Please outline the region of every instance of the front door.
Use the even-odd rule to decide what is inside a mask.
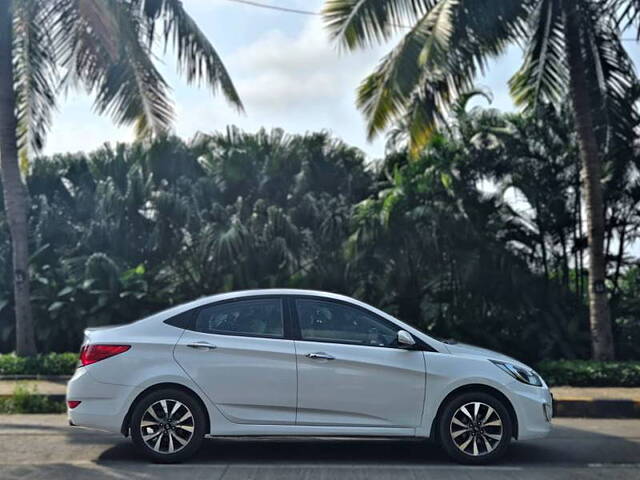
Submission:
[[[422,351],[401,349],[397,344],[397,326],[361,308],[334,301],[311,298],[298,298],[294,300],[298,323],[300,340],[296,341],[298,369],[298,425],[368,426],[377,427],[417,427],[420,421],[425,397],[425,359]]]
[[[217,303],[203,307],[196,313],[194,330],[186,330],[175,347],[174,355],[178,363],[230,421],[238,423],[257,424],[294,424],[296,412],[296,363],[294,342],[284,338],[284,323],[282,299],[277,297],[262,297],[251,299]]]

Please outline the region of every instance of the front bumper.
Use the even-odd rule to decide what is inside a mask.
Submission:
[[[553,399],[550,391],[546,386],[540,387],[530,386],[518,381],[514,381],[507,386],[509,393],[509,398],[515,410],[518,421],[518,440],[525,440],[545,437],[550,433],[552,426],[551,422],[553,413]]]
[[[78,368],[68,383],[66,396],[66,400],[78,400],[82,403],[73,409],[67,408],[69,425],[94,428],[111,432],[120,433],[122,422],[129,408],[129,400],[134,392],[134,387],[106,383],[97,381],[90,373],[90,366]]]

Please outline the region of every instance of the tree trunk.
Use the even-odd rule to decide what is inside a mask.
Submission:
[[[596,360],[612,360],[614,356],[614,348],[608,301],[605,284],[606,276],[606,261],[604,253],[604,213],[602,183],[602,168],[599,150],[595,136],[591,100],[585,76],[585,62],[582,50],[580,28],[577,18],[578,13],[577,2],[571,0],[563,2],[565,18],[565,35],[570,77],[570,93],[574,112],[582,166],[582,183],[586,198],[589,251],[589,310],[592,348],[592,357]]]
[[[30,288],[28,270],[28,225],[27,220],[28,198],[26,187],[22,180],[19,168],[16,132],[17,121],[16,116],[16,102],[13,77],[12,52],[12,0],[2,0],[0,4],[0,167],[5,207],[12,243],[15,317],[16,321],[16,353],[21,356],[30,356],[36,354],[35,338],[30,301]]]

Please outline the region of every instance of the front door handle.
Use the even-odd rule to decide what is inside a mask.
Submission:
[[[306,356],[311,359],[333,360],[336,358],[333,356],[324,352],[315,352],[311,353],[308,353]]]
[[[206,342],[195,342],[197,343],[193,343],[187,344],[187,347],[199,350],[210,351],[216,349],[217,347],[216,345]]]

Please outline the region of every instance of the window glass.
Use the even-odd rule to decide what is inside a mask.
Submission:
[[[281,300],[272,298],[230,302],[203,308],[198,312],[194,328],[202,333],[236,335],[259,336],[279,338],[283,337],[283,325],[282,304]]]
[[[373,346],[397,346],[397,333],[399,329],[388,323],[383,321],[361,309],[334,302],[308,299],[297,299],[296,305],[302,340],[306,340],[345,343]]]

